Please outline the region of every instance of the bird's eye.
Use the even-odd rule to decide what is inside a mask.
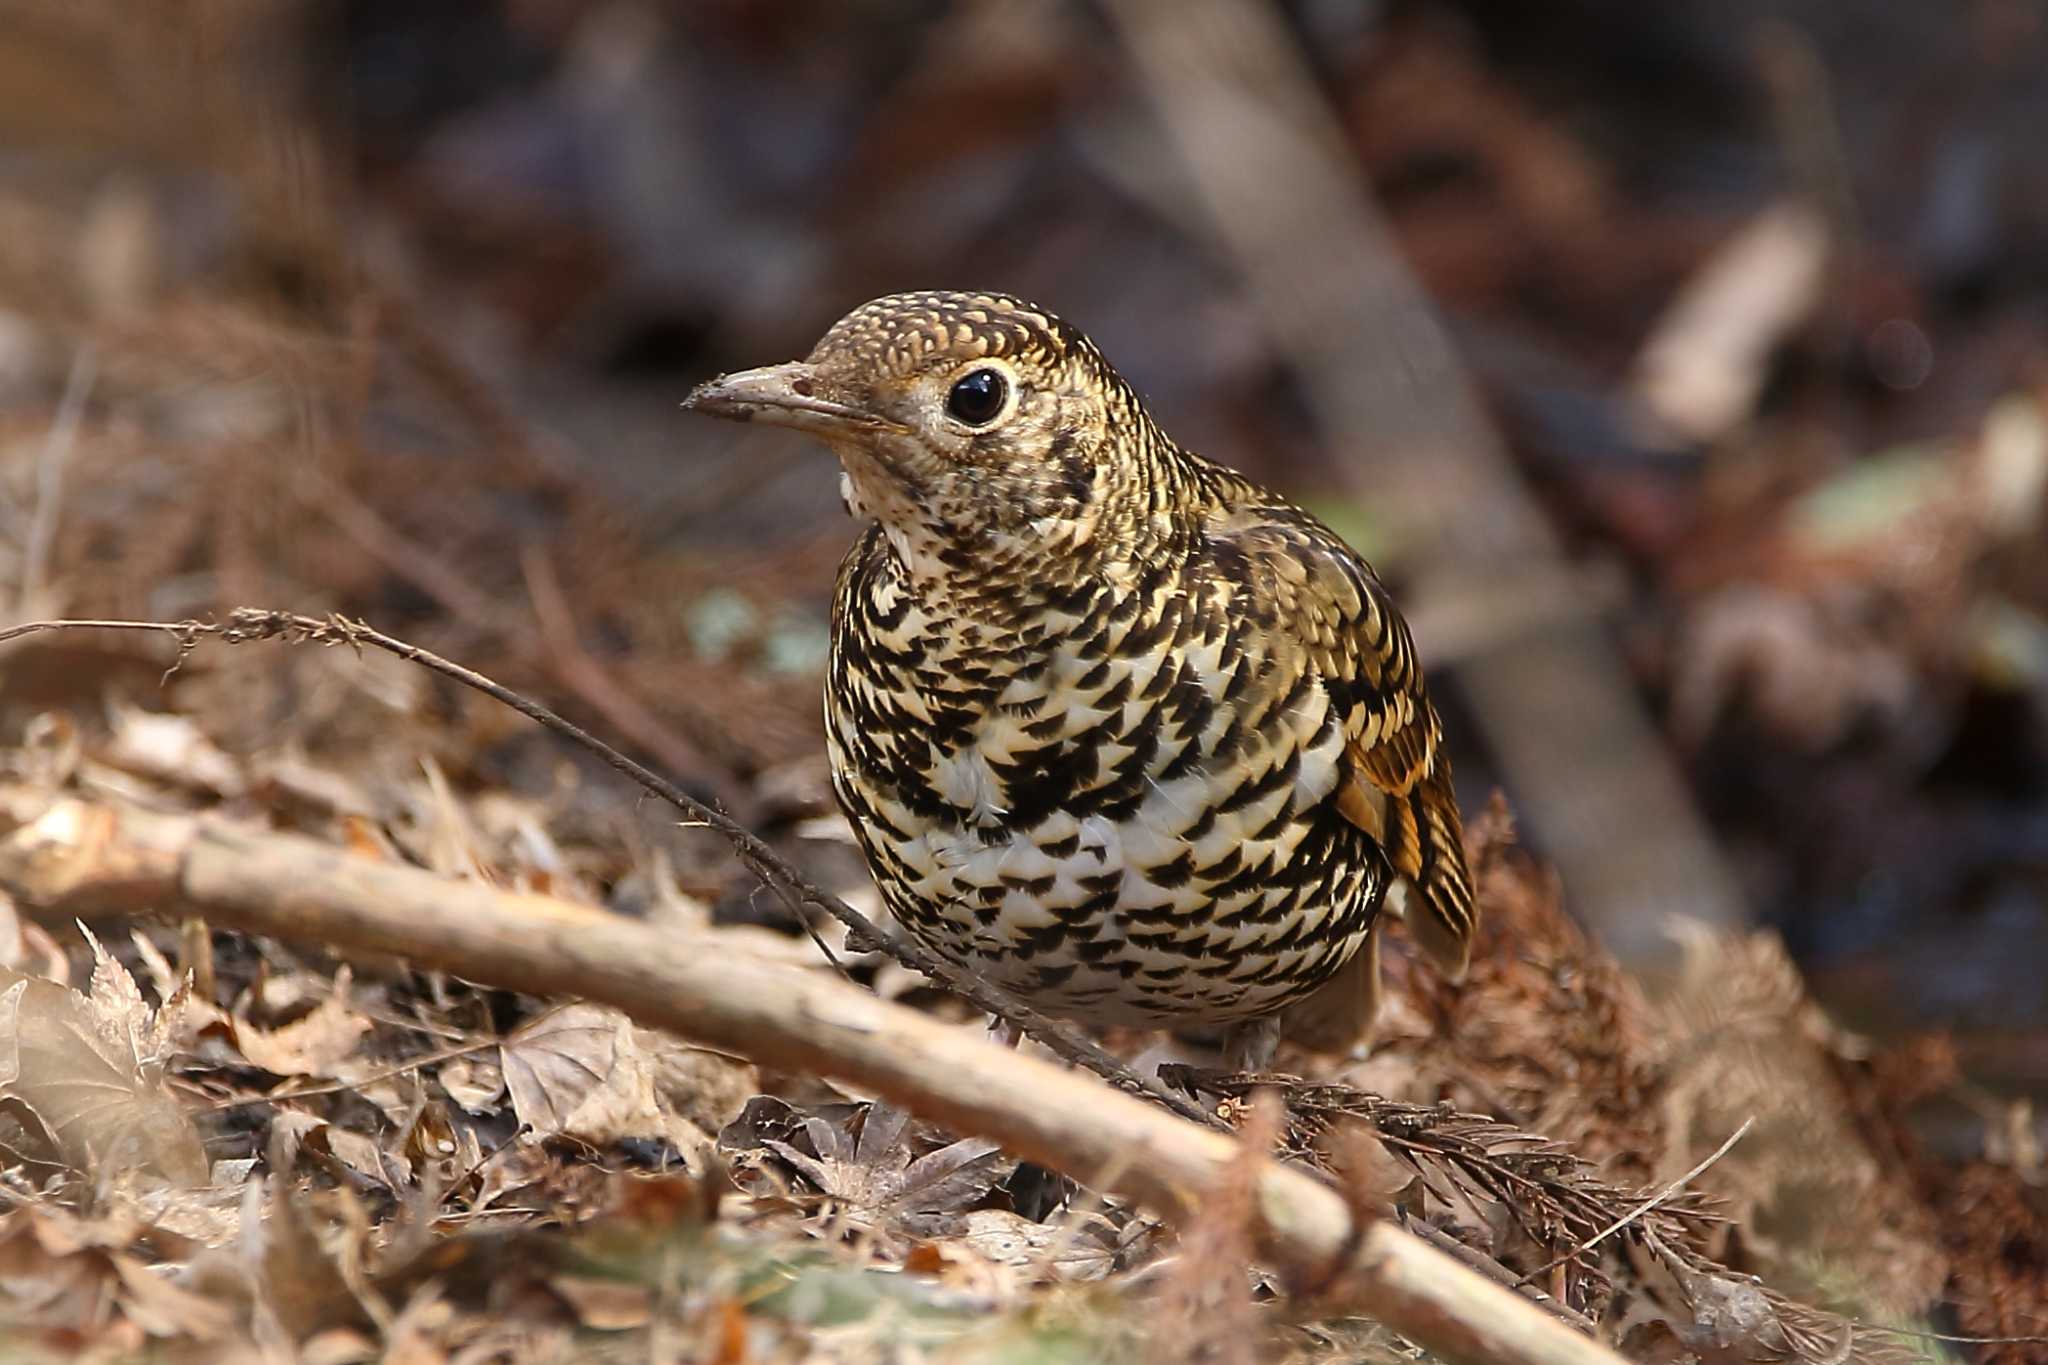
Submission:
[[[970,372],[954,383],[948,395],[947,410],[951,416],[969,426],[980,427],[992,422],[1002,411],[1008,395],[1008,382],[1001,372],[992,368],[982,368]]]

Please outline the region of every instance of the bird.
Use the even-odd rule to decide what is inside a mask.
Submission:
[[[841,565],[834,593],[823,713],[833,788],[888,911],[926,949],[1050,1013],[1087,1026],[1152,1028],[1217,1043],[1229,1070],[1265,1070],[1283,1037],[1316,1051],[1345,1052],[1369,1039],[1378,998],[1383,913],[1401,914],[1416,945],[1452,981],[1465,973],[1476,913],[1441,720],[1428,696],[1409,629],[1372,567],[1323,521],[1283,497],[1175,442],[1085,334],[1040,306],[1004,293],[925,291],[879,297],[840,318],[802,360],[720,375],[693,389],[686,410],[803,431],[837,455],[846,510],[869,524]]]

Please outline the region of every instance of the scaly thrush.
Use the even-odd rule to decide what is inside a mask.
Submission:
[[[1224,1030],[1231,1064],[1264,1067],[1282,1033],[1315,1048],[1342,1049],[1368,1035],[1377,1000],[1376,920],[1383,901],[1407,917],[1416,941],[1453,976],[1465,968],[1475,916],[1448,761],[1407,628],[1369,565],[1315,516],[1172,441],[1091,342],[1047,311],[1005,295],[932,292],[882,297],[834,324],[806,360],[722,376],[697,388],[685,406],[716,416],[772,422],[812,434],[839,456],[848,510],[873,522],[839,570],[824,709],[834,787],[888,908],[922,945],[1055,1013],[1089,1023]]]

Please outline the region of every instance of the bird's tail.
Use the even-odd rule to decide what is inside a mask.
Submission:
[[[1440,970],[1453,981],[1461,979],[1468,964],[1476,923],[1473,888],[1464,853],[1461,818],[1455,801],[1449,760],[1438,751],[1428,772],[1403,798],[1390,803],[1389,820],[1393,859],[1412,886],[1403,913],[1412,937]]]

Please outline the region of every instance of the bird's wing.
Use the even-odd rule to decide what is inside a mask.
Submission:
[[[1449,975],[1463,974],[1476,919],[1448,759],[1442,752],[1440,719],[1427,697],[1408,628],[1370,567],[1331,530],[1296,508],[1237,509],[1211,527],[1211,545],[1241,575],[1256,604],[1270,608],[1273,629],[1292,642],[1328,691],[1345,728],[1347,763],[1335,799],[1342,815],[1376,839],[1394,872],[1406,879],[1422,903],[1405,914],[1415,939]]]

